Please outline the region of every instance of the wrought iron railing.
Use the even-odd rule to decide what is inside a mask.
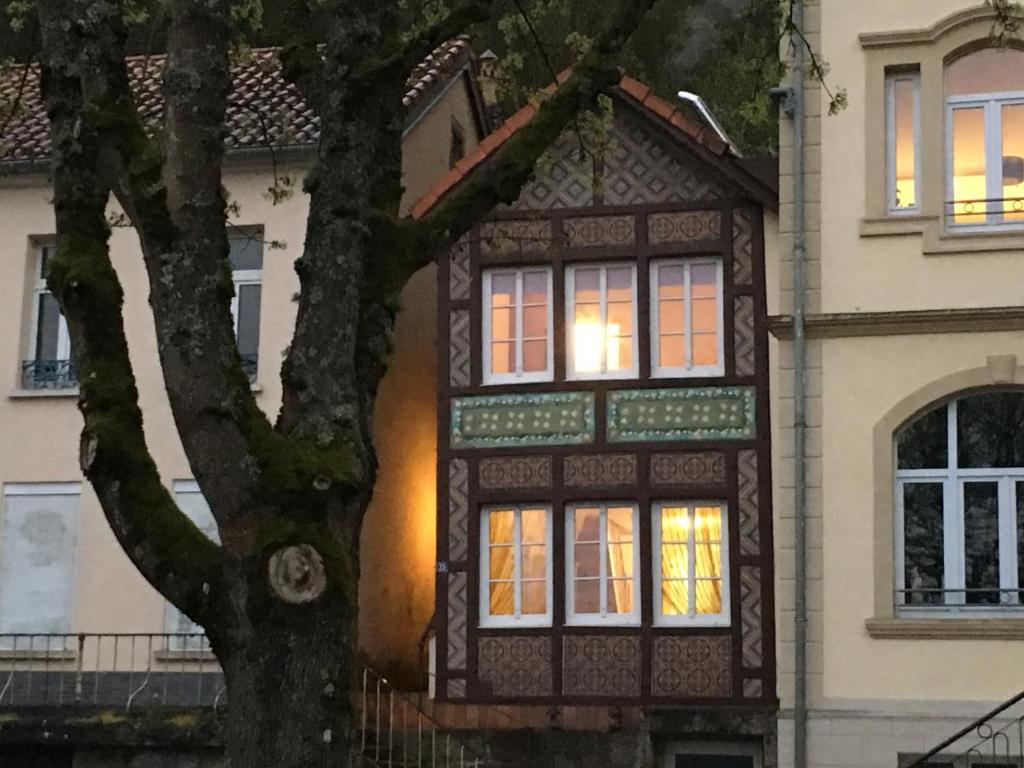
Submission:
[[[945,211],[947,223],[956,226],[980,226],[992,224],[1010,224],[1014,223],[1024,225],[1024,198],[1012,197],[1004,198],[964,199],[945,202]]]
[[[69,389],[77,386],[77,375],[72,360],[26,360],[22,362],[22,388],[32,390],[57,389]]]
[[[924,768],[928,766],[950,766],[957,768],[1024,768],[1024,714],[1019,706],[1024,700],[1023,691],[983,715],[924,754],[904,764],[901,761],[902,768]]]
[[[1011,611],[1024,611],[1024,589],[984,587],[974,588],[911,587],[894,591],[896,607],[903,612],[932,612],[944,610],[961,611],[993,610],[998,612]]]

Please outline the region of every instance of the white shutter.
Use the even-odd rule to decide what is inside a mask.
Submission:
[[[80,487],[77,483],[66,487],[64,493],[53,493],[54,487],[41,484],[37,490],[27,485],[6,488],[2,529],[0,533],[0,634],[43,633],[62,634],[70,632]],[[73,493],[66,492],[67,488],[76,489]]]
[[[180,509],[206,536],[216,543],[220,543],[218,527],[211,511],[197,484],[193,481],[179,481],[174,483],[174,497]],[[171,647],[175,650],[200,650],[209,646],[206,642],[197,638],[182,637],[187,635],[204,633],[204,629],[190,619],[171,603],[167,603],[165,622],[166,633],[180,636],[171,638]]]

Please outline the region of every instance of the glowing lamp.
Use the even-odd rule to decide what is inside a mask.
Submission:
[[[616,324],[610,324],[605,327],[594,321],[577,321],[574,325],[573,333],[574,347],[574,367],[577,372],[586,373],[598,373],[604,370],[619,370],[620,360],[618,338],[620,326]],[[607,361],[607,367],[603,366],[603,361]]]

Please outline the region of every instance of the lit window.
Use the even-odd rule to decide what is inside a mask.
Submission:
[[[480,614],[482,626],[548,626],[551,622],[551,515],[549,507],[523,505],[494,507],[483,510],[481,529],[481,575]]]
[[[890,213],[896,213],[919,210],[917,187],[920,174],[919,161],[920,129],[920,77],[917,72],[889,74],[886,79],[887,119],[887,205]]]
[[[546,268],[486,271],[483,276],[483,290],[484,384],[521,383],[552,380],[553,376],[551,277],[551,270]]]
[[[722,277],[721,261],[702,261],[688,260],[653,262],[651,270],[652,294],[655,298],[652,308],[652,375],[659,377],[709,376],[721,375],[723,371],[722,328],[723,324],[721,295]]]
[[[1024,51],[1009,48],[1003,49],[987,48],[964,56],[951,63],[946,70],[949,154],[947,213],[949,223],[958,226],[1024,225]]]
[[[634,265],[614,265],[610,266],[575,266],[567,268],[566,277],[567,321],[567,379],[628,378],[637,376],[636,311],[636,269]]]
[[[47,287],[46,276],[49,264],[55,253],[55,247],[51,244],[39,246],[35,257],[31,324],[28,347],[30,357],[22,363],[22,386],[26,389],[60,389],[77,386],[77,380],[70,354],[70,341],[67,324],[57,300]]]
[[[897,435],[897,552],[896,605],[903,610],[925,609],[952,612],[962,610],[1021,609],[1024,599],[1024,515],[1024,393],[997,392],[971,395],[943,405],[918,418]]]
[[[80,495],[80,483],[26,483],[5,485],[3,519],[0,535],[0,634],[3,646],[10,647],[16,642],[12,635],[64,635],[70,632]],[[64,647],[64,638],[35,637],[34,649],[46,649],[51,642],[55,647]],[[18,649],[29,650],[29,637],[19,637]]]
[[[600,624],[638,624],[640,619],[637,571],[638,546],[636,542],[637,522],[637,505],[599,504],[579,504],[569,507],[566,521],[567,537],[567,615],[568,623],[585,625]]]
[[[220,544],[219,531],[209,506],[195,481],[175,481],[173,488],[174,498],[179,508],[199,530],[215,543]],[[209,649],[209,644],[202,626],[194,622],[174,605],[168,602],[165,611],[165,627],[168,634],[168,649],[176,651],[199,651]]]
[[[229,239],[231,264],[235,295],[232,301],[232,311],[238,348],[244,370],[251,380],[255,380],[257,374],[259,349],[263,252],[263,240],[261,231],[233,236]]]
[[[722,504],[661,502],[654,506],[654,574],[656,589],[654,601],[656,624],[685,624],[728,625],[729,619],[728,579],[723,577],[727,570],[726,510]]]

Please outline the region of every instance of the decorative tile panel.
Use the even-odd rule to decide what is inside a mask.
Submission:
[[[548,456],[515,456],[484,459],[479,462],[479,485],[481,489],[496,490],[527,488],[541,488],[550,487],[552,483],[552,458]]]
[[[465,679],[451,679],[447,681],[447,695],[449,699],[462,699],[466,697],[466,693],[467,687]]]
[[[452,670],[465,670],[467,665],[467,635],[468,613],[467,593],[468,579],[466,572],[457,572],[448,574],[447,636],[447,667]]]
[[[740,568],[742,661],[744,667],[750,669],[759,669],[763,662],[762,613],[760,568],[756,566],[744,566]]]
[[[752,387],[716,387],[710,388],[632,390],[613,391],[608,394],[607,411],[608,440],[612,442],[750,439],[755,436],[755,393]]]
[[[740,552],[744,555],[757,555],[760,551],[759,521],[758,470],[758,460],[756,450],[742,450],[738,456],[738,479]]]
[[[743,680],[743,694],[744,698],[761,698],[763,695],[763,682],[761,679],[753,678]]]
[[[479,679],[491,684],[494,695],[501,697],[546,697],[552,695],[553,684],[551,642],[549,637],[506,636],[481,638],[479,642],[478,665]]]
[[[450,251],[449,286],[450,299],[455,300],[470,299],[471,274],[470,269],[470,248],[468,240],[464,238],[457,243]]]
[[[563,462],[564,484],[571,487],[600,487],[630,485],[636,484],[637,474],[637,457],[633,454],[595,454],[591,455],[575,455],[565,457]]]
[[[452,398],[450,433],[452,446],[463,448],[513,447],[540,445],[563,445],[593,443],[595,426],[594,397],[592,392],[559,393]]]
[[[650,480],[653,485],[684,485],[703,486],[724,484],[726,477],[726,469],[725,454],[718,452],[709,451],[701,452],[652,454],[650,461]]]
[[[729,697],[732,693],[731,664],[731,640],[728,635],[716,636],[674,636],[656,637],[653,642],[652,659],[652,695],[657,696],[680,698],[712,698]]]
[[[734,302],[734,355],[735,373],[739,376],[753,376],[756,368],[754,301],[753,296],[737,296]]]
[[[635,217],[628,215],[618,216],[598,216],[566,218],[563,223],[566,244],[571,248],[604,246],[626,246],[635,244]]]
[[[563,693],[567,696],[593,696],[634,697],[641,695],[641,646],[639,637],[611,636],[565,636],[563,642]]]
[[[547,219],[525,219],[521,220],[503,220],[487,222],[480,226],[479,231],[481,254],[488,255],[506,253],[533,252],[549,250],[553,244],[553,237],[551,221]]]
[[[685,211],[653,213],[648,218],[648,239],[651,244],[678,243],[717,240],[721,237],[721,211],[712,211]]]
[[[742,285],[751,283],[753,279],[753,211],[749,209],[737,209],[733,216],[733,280],[736,285]]]
[[[468,555],[469,477],[468,461],[464,459],[452,459],[449,463],[449,476],[448,495],[449,499],[448,522],[448,543],[449,547],[448,560],[461,561],[466,559]]]
[[[470,314],[468,310],[455,310],[450,312],[450,343],[449,382],[452,387],[466,387],[470,385],[471,363]]]
[[[581,157],[578,138],[573,131],[567,131],[545,153],[541,166],[545,168],[546,172],[536,174],[535,178],[525,185],[517,201],[512,207],[519,210],[528,209],[534,210],[590,206],[593,202],[593,163],[590,157]]]

